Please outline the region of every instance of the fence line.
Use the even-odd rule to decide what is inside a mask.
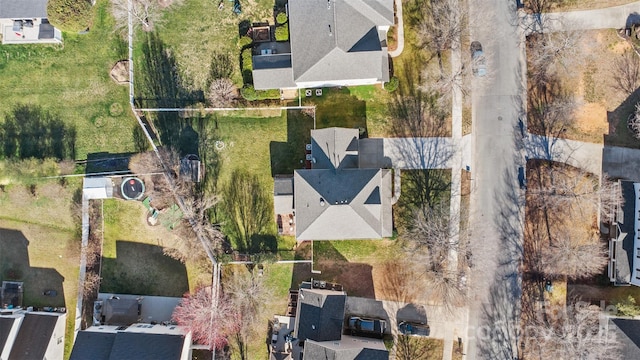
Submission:
[[[226,111],[253,111],[276,110],[294,110],[315,109],[317,106],[290,106],[268,107],[257,107],[235,108],[138,108],[136,109],[134,104],[134,109],[143,112],[177,112],[190,111],[194,112],[203,111],[207,112]]]

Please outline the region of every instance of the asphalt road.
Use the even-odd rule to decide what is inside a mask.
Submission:
[[[518,171],[525,163],[520,127],[518,122],[519,114],[523,113],[523,82],[521,42],[516,20],[515,1],[497,0],[486,1],[472,0],[470,6],[472,39],[482,43],[487,61],[488,75],[475,81],[472,92],[473,102],[473,132],[472,151],[474,155],[472,170],[474,186],[471,199],[470,222],[473,257],[473,266],[469,283],[472,287],[472,299],[469,306],[468,336],[466,349],[467,359],[512,359],[518,354],[516,345],[520,291],[520,282],[517,270],[521,251],[523,199],[518,180]]]

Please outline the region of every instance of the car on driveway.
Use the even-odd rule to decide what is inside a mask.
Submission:
[[[382,337],[386,329],[386,321],[381,319],[374,319],[364,318],[353,316],[348,319],[348,327],[352,333],[360,333],[378,336]]]
[[[430,333],[430,329],[429,325],[409,322],[402,321],[398,325],[398,332],[404,335],[421,336],[428,336]]]
[[[481,43],[477,41],[473,41],[470,46],[472,61],[472,72],[474,76],[481,77],[486,76],[487,72],[486,64],[486,60],[485,55]]]

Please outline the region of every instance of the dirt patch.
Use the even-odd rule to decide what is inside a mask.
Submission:
[[[578,120],[576,124],[577,128],[581,133],[592,134],[597,137],[600,133],[600,140],[602,140],[602,134],[607,134],[609,127],[607,120],[607,112],[605,106],[601,103],[585,103],[575,111],[575,116]]]
[[[120,60],[113,66],[110,72],[110,76],[112,80],[118,84],[124,85],[129,83],[129,60]]]

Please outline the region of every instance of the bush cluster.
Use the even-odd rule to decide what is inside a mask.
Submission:
[[[289,39],[289,30],[287,25],[283,25],[281,26],[277,26],[275,30],[275,35],[276,41],[288,41]]]
[[[399,86],[399,79],[396,77],[394,76],[390,78],[389,82],[385,82],[384,85],[384,89],[388,91],[389,92],[393,92],[397,90]]]
[[[276,19],[276,23],[279,25],[285,24],[288,20],[286,13],[282,12],[281,12],[277,14]]]
[[[92,6],[90,1],[86,0],[49,0],[47,4],[47,11],[48,19],[52,25],[64,31],[75,32],[85,30],[90,26],[92,14],[91,8]]]

